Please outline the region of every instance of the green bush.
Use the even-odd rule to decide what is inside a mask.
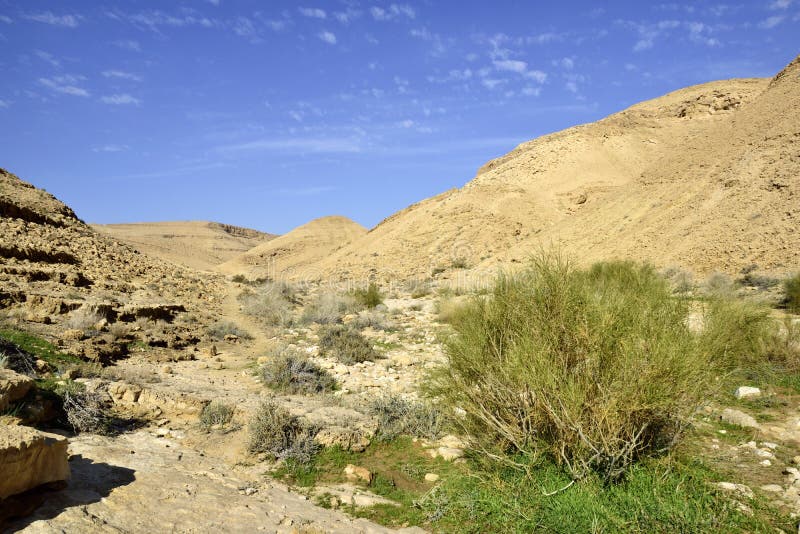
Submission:
[[[324,356],[330,355],[336,358],[343,363],[348,365],[368,361],[374,361],[380,357],[371,344],[360,332],[346,326],[340,325],[336,325],[327,327],[320,332],[320,353]]]
[[[464,413],[457,421],[476,446],[497,459],[520,453],[530,457],[545,455],[568,468],[576,479],[594,471],[607,481],[620,477],[637,458],[671,448],[708,387],[710,360],[687,327],[688,304],[672,296],[671,286],[650,267],[629,262],[600,263],[588,270],[578,270],[557,256],[534,257],[529,268],[516,276],[500,276],[488,298],[474,298],[452,323],[456,334],[445,341],[448,364],[431,375],[430,391],[441,399],[445,407]]]
[[[373,282],[365,289],[356,289],[352,293],[358,303],[367,308],[374,308],[383,303],[383,297],[377,285]]]
[[[372,416],[377,418],[378,424],[377,435],[381,440],[390,441],[401,435],[424,438],[432,440],[441,436],[445,422],[444,417],[440,410],[428,402],[410,400],[398,395],[386,395],[373,400],[368,407],[368,413]]]
[[[248,450],[253,453],[266,453],[271,455],[276,459],[293,460],[300,463],[308,463],[319,449],[313,438],[318,430],[297,417],[293,416],[284,408],[273,400],[264,400],[251,420],[249,426],[249,437]]]
[[[783,303],[789,311],[796,314],[800,314],[800,273],[799,273],[784,282],[784,296]]]
[[[278,391],[293,394],[308,394],[329,392],[336,389],[336,382],[332,375],[320,367],[303,354],[295,350],[284,347],[278,347],[273,352],[270,361],[260,368],[260,376],[265,385]]]
[[[201,425],[207,428],[217,425],[223,426],[229,423],[232,419],[234,411],[230,405],[218,400],[213,400],[203,408],[200,417],[200,421]]]

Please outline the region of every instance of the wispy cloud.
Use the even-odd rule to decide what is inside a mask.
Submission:
[[[287,139],[264,139],[220,147],[219,150],[223,152],[230,152],[253,151],[315,153],[355,153],[363,151],[361,145],[356,139],[334,138],[289,138]]]
[[[100,97],[102,102],[110,105],[137,105],[141,104],[141,100],[131,95],[126,93],[116,94],[104,96]]]
[[[10,107],[10,102],[0,99],[0,108],[6,108]]]
[[[34,53],[38,58],[54,67],[58,68],[61,66],[61,62],[57,59],[51,54],[47,52],[39,50],[36,50]]]
[[[337,39],[336,35],[329,31],[323,31],[318,34],[319,38],[323,41],[330,44],[335,44],[337,43]]]
[[[784,21],[786,17],[783,15],[776,15],[767,18],[759,23],[759,28],[764,29],[771,29],[776,27]]]
[[[173,14],[165,12],[161,10],[150,10],[137,13],[127,13],[119,10],[107,11],[106,14],[110,19],[126,22],[142,29],[147,29],[156,33],[160,33],[160,27],[186,27],[195,26],[207,28],[211,28],[221,25],[217,20],[203,15],[195,10],[189,9],[184,9],[178,14]]]
[[[49,78],[39,78],[39,83],[44,86],[56,92],[73,96],[88,97],[91,93],[78,85],[86,79],[82,76],[62,75]]]
[[[305,17],[321,19],[327,19],[327,14],[325,10],[318,8],[301,7],[297,9],[301,15]]]
[[[141,77],[135,74],[128,72],[119,70],[115,70],[110,70],[102,71],[102,75],[107,78],[121,79],[139,82],[143,80]]]
[[[401,18],[414,19],[416,16],[416,12],[409,4],[392,4],[386,8],[382,7],[374,6],[370,8],[370,13],[375,20],[382,21],[386,21]]]
[[[527,63],[523,61],[517,60],[504,59],[502,60],[498,60],[492,61],[496,69],[502,71],[509,71],[513,72],[522,73],[526,72],[527,68]]]
[[[57,15],[50,11],[45,11],[43,12],[23,14],[22,17],[28,20],[61,27],[74,28],[78,27],[82,17],[79,15],[65,14],[67,15]]]
[[[12,24],[13,22],[13,20],[9,17],[5,15],[0,15],[0,22],[7,24]]]
[[[775,0],[770,4],[769,9],[774,10],[784,10],[788,8],[792,5],[792,0]]]
[[[344,11],[334,12],[332,15],[336,20],[344,24],[347,24],[352,21],[358,18],[362,15],[362,11],[349,7]]]
[[[141,47],[139,42],[135,40],[116,40],[113,44],[118,47],[122,49],[137,52],[141,52]]]
[[[125,151],[129,149],[129,145],[108,144],[100,146],[91,148],[92,152],[99,153],[113,153]]]

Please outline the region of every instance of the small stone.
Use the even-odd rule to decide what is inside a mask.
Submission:
[[[769,459],[765,459],[758,463],[762,466],[765,467],[769,467],[773,464],[772,463]]]
[[[441,477],[437,474],[433,473],[426,473],[424,477],[425,481],[430,482],[437,482],[440,478]]]
[[[340,502],[338,498],[334,496],[331,496],[329,500],[329,504],[332,509],[338,509],[340,505]]]
[[[779,493],[783,492],[783,488],[780,485],[776,484],[766,484],[768,485],[764,485],[759,488],[763,491],[770,493]]]
[[[741,411],[729,408],[725,408],[720,415],[721,420],[727,423],[744,428],[749,428],[758,429],[761,427],[753,417]]]
[[[775,457],[773,453],[768,450],[760,449],[755,450],[755,455],[760,458],[774,459]]]
[[[741,399],[757,397],[761,396],[761,391],[759,388],[747,386],[740,386],[735,391],[734,395],[737,399]]]
[[[768,442],[763,442],[762,441],[761,446],[768,449],[774,450],[778,448],[778,446],[776,443]]]
[[[171,374],[173,373],[173,369],[169,366],[163,366],[162,369],[161,369],[164,374]]]
[[[792,463],[796,465],[800,465],[800,456],[796,456],[792,458]]]

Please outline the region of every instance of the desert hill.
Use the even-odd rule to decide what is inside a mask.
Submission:
[[[109,235],[132,246],[147,255],[199,270],[211,270],[217,265],[233,258],[256,246],[272,239],[277,236],[254,230],[215,222],[199,221],[174,221],[170,222],[135,223],[129,224],[91,225],[95,230]]]
[[[77,342],[70,349],[74,354],[107,361],[121,355],[130,339],[120,335],[77,336],[72,339],[63,338],[70,329],[92,328],[98,334],[106,331],[106,325],[116,322],[132,323],[138,319],[163,322],[157,339],[148,339],[159,345],[179,346],[196,337],[188,328],[167,324],[186,311],[205,312],[219,296],[219,277],[206,276],[144,255],[127,245],[98,233],[79,219],[72,210],[49,194],[0,169],[0,310],[4,315],[53,338]]]
[[[321,273],[314,267],[326,258],[349,243],[364,236],[367,232],[364,227],[346,217],[338,216],[329,216],[313,220],[287,233],[260,245],[235,258],[218,266],[217,271],[228,274],[240,274],[253,278],[267,277],[276,278],[284,276],[296,279],[308,279],[317,278]]]
[[[773,79],[738,79],[708,83],[683,89],[637,105],[595,123],[575,127],[524,143],[508,154],[483,165],[474,179],[461,188],[427,199],[388,218],[360,238],[323,259],[319,264],[293,265],[294,269],[313,268],[326,275],[364,277],[376,273],[383,279],[407,278],[465,266],[489,270],[519,262],[537,249],[555,246],[584,262],[614,257],[648,260],[659,266],[679,266],[702,274],[717,270],[732,273],[754,263],[763,271],[786,272],[800,265],[800,112],[800,63],[796,60]]]

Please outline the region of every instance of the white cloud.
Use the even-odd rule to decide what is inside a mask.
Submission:
[[[509,71],[513,72],[522,73],[526,72],[527,68],[527,63],[523,61],[517,60],[503,59],[505,60],[498,60],[492,61],[496,69],[502,71]]]
[[[298,10],[300,14],[306,17],[312,18],[325,19],[327,18],[327,14],[325,10],[318,8],[299,7]]]
[[[91,94],[85,89],[77,85],[86,78],[81,76],[63,75],[50,78],[39,78],[39,83],[44,86],[56,92],[74,96],[87,97]]]
[[[525,77],[533,80],[542,85],[547,79],[547,73],[540,70],[533,70],[525,73]]]
[[[101,97],[101,102],[112,105],[137,105],[142,104],[140,100],[127,93],[117,94],[109,95]]]
[[[215,27],[220,25],[217,20],[207,17],[191,9],[183,9],[179,15],[173,15],[160,10],[151,10],[133,14],[124,13],[119,11],[110,11],[106,12],[106,16],[115,20],[124,21],[141,28],[145,28],[157,33],[159,32],[159,27],[182,27],[197,26],[207,28]]]
[[[40,50],[36,50],[35,53],[38,58],[48,63],[52,66],[57,68],[61,66],[60,61],[55,58],[52,54]]]
[[[415,11],[409,4],[392,4],[386,8],[374,6],[370,8],[370,13],[375,20],[382,21],[386,21],[396,19],[401,17],[405,17],[409,19],[413,19],[417,16]]]
[[[530,87],[526,87],[521,90],[521,91],[523,95],[528,96],[539,96],[541,93],[541,88],[537,87],[536,88]]]
[[[323,31],[318,34],[319,38],[323,41],[332,45],[337,43],[337,40],[336,35],[331,32],[327,31]]]
[[[764,29],[771,29],[779,25],[787,18],[783,15],[775,15],[777,16],[772,16],[759,23],[759,28]]]
[[[102,146],[97,147],[93,147],[91,150],[96,153],[113,153],[118,152],[125,151],[130,148],[126,145],[107,144]]]
[[[279,139],[263,139],[245,143],[220,147],[218,150],[225,152],[254,151],[289,152],[344,153],[354,153],[359,152],[363,149],[356,139],[336,138],[281,138]]]
[[[247,39],[252,43],[257,43],[261,42],[261,38],[255,24],[248,17],[238,16],[232,22],[232,27],[235,34],[239,36]]]
[[[565,88],[570,92],[574,94],[578,94],[578,87],[576,83],[572,81],[570,81],[565,84]]]
[[[551,32],[547,32],[527,37],[526,36],[525,41],[529,44],[548,44],[552,42],[561,41],[566,37],[562,34]]]
[[[0,99],[0,108],[6,108],[10,107],[10,102],[3,100]]]
[[[506,82],[502,79],[492,79],[486,78],[481,81],[482,85],[487,88],[491,90],[495,89],[498,86]]]
[[[135,74],[124,71],[118,70],[107,70],[102,72],[102,75],[107,78],[114,78],[140,82],[142,78]]]
[[[566,57],[553,63],[557,66],[561,66],[563,69],[568,70],[572,70],[574,67],[574,61],[571,57]]]
[[[408,129],[412,128],[415,124],[414,120],[409,119],[405,119],[405,120],[399,122],[398,125],[399,126],[403,128]]]
[[[69,14],[65,15],[57,15],[50,11],[46,11],[38,13],[32,13],[23,15],[23,18],[33,21],[56,26],[72,28],[76,28],[82,18],[81,16]]]
[[[786,9],[791,6],[793,0],[775,0],[770,4],[769,9],[773,10]]]
[[[358,18],[361,16],[362,12],[359,10],[348,7],[345,11],[337,12],[333,13],[333,17],[338,21],[344,24],[347,24],[353,20]]]
[[[137,52],[141,52],[141,47],[138,41],[132,40],[119,40],[112,43],[116,46],[122,49]]]
[[[11,18],[5,15],[0,15],[0,22],[7,23],[5,24],[10,24],[14,21]]]
[[[220,0],[207,0],[209,3],[215,6],[219,6],[220,4]]]

